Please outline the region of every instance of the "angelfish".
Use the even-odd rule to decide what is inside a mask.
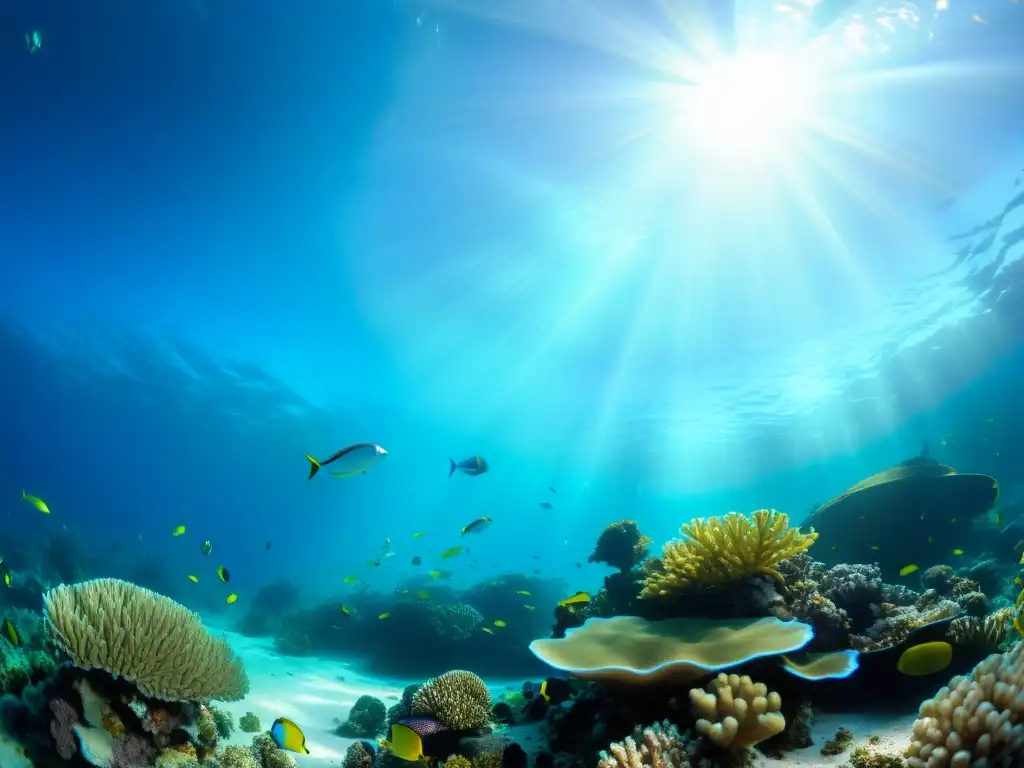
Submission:
[[[312,479],[323,465],[336,464],[336,470],[329,474],[338,477],[347,477],[366,472],[387,456],[387,451],[381,446],[371,443],[358,443],[342,449],[323,460],[318,460],[306,453],[305,458],[311,463],[308,479]]]

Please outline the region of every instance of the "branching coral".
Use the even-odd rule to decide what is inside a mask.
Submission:
[[[434,717],[449,730],[462,730],[483,727],[489,720],[491,704],[489,691],[483,680],[473,673],[465,670],[453,670],[426,681],[413,697],[411,704],[411,714],[416,715],[429,715]]]
[[[430,607],[427,620],[438,635],[452,640],[464,640],[470,637],[480,627],[484,620],[482,614],[470,605],[463,603],[446,603],[435,605]]]
[[[88,669],[99,668],[133,682],[144,695],[171,701],[219,699],[232,700],[244,698],[250,687],[241,662],[225,640],[211,636],[194,613],[168,598],[130,583],[114,579],[99,579],[72,585],[62,585],[44,594],[44,612],[47,625],[55,642],[77,667]]]
[[[693,585],[726,583],[749,575],[767,574],[781,581],[782,577],[777,568],[780,562],[809,548],[817,538],[817,533],[801,533],[798,529],[789,527],[788,515],[772,510],[759,510],[748,516],[733,512],[722,518],[716,517],[695,520],[681,527],[686,540],[669,542],[663,549],[662,568],[649,574],[640,593],[642,598],[671,597]]]
[[[689,768],[690,764],[682,743],[682,739],[675,725],[666,721],[662,724],[655,723],[646,729],[636,728],[632,736],[627,736],[622,743],[611,743],[608,751],[599,752],[598,768]]]
[[[594,551],[588,558],[588,562],[603,562],[623,572],[628,571],[646,558],[648,545],[652,542],[650,538],[642,535],[636,522],[632,520],[622,520],[606,526],[599,536]]]
[[[705,689],[695,688],[690,690],[691,706],[697,718],[696,731],[721,747],[741,749],[748,748],[783,731],[785,727],[785,719],[781,713],[781,698],[778,693],[770,692],[764,684],[753,682],[749,676],[728,675],[721,672]]]
[[[910,768],[967,768],[971,766],[1019,765],[1024,758],[1024,644],[1018,644],[1008,653],[991,655],[977,665],[969,676],[956,676],[932,698],[922,703],[913,730],[913,741],[905,753]]]

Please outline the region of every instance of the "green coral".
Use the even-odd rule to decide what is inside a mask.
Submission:
[[[350,710],[346,722],[337,727],[336,734],[348,738],[372,738],[384,731],[386,726],[387,710],[383,702],[378,698],[365,694],[357,699]]]
[[[215,746],[217,741],[218,735],[217,725],[213,716],[209,711],[203,711],[198,718],[196,725],[199,743],[204,747],[211,748]]]
[[[461,670],[453,670],[427,681],[414,695],[411,706],[411,713],[416,716],[423,715],[433,716],[443,725],[450,730],[462,730],[480,728],[487,724],[490,718],[491,703],[489,690],[483,680],[472,672]]]
[[[257,764],[257,768],[296,768],[296,763],[293,757],[285,751],[278,749],[272,738],[266,732],[256,736],[253,740],[251,750]]]
[[[219,708],[210,705],[208,708],[213,718],[219,739],[226,739],[230,738],[234,730],[234,724],[232,716],[227,710]]]
[[[220,756],[220,760],[222,768],[260,768],[252,751],[248,748],[240,746],[228,746]]]
[[[262,729],[259,719],[255,714],[248,710],[244,715],[239,718],[239,727],[242,732],[247,733],[259,733]]]
[[[200,765],[195,756],[187,752],[183,752],[173,749],[165,749],[156,759],[155,764],[156,768],[196,768]]]

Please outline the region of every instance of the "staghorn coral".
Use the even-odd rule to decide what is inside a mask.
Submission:
[[[748,516],[733,512],[722,518],[715,517],[694,520],[680,528],[687,540],[668,542],[663,549],[660,569],[650,573],[645,580],[640,596],[644,598],[673,597],[692,585],[721,584],[756,574],[767,574],[781,581],[782,577],[777,567],[781,561],[809,548],[817,538],[817,533],[805,534],[789,526],[788,515],[772,510],[759,510]]]
[[[343,761],[342,768],[372,768],[374,762],[375,754],[372,748],[368,746],[365,742],[356,740],[350,745],[347,750]],[[446,761],[445,766],[450,765],[449,761]]]
[[[369,695],[359,696],[350,709],[347,720],[336,729],[337,735],[350,738],[372,738],[385,730],[386,726],[387,711],[382,701],[375,697]]]
[[[690,764],[677,728],[666,720],[662,724],[656,723],[645,729],[637,727],[632,736],[627,736],[622,743],[611,743],[608,751],[600,751],[597,764],[598,768],[689,768]]]
[[[461,641],[470,637],[485,622],[482,614],[470,605],[463,603],[443,603],[432,606],[428,609],[428,622],[438,635],[452,640]]]
[[[782,732],[786,723],[781,711],[781,698],[778,693],[770,692],[763,683],[754,683],[749,676],[729,675],[721,672],[705,689],[695,688],[690,690],[691,707],[697,719],[696,731],[722,748],[745,749]]]
[[[988,766],[1019,765],[1024,756],[1024,644],[1018,644],[1010,652],[991,655],[977,665],[968,676],[956,676],[932,698],[921,703],[918,719],[913,726],[913,740],[905,753],[910,768],[963,768]]]
[[[431,715],[449,730],[462,730],[482,727],[489,721],[491,704],[489,691],[483,680],[473,673],[465,670],[453,670],[426,681],[413,697],[411,703],[411,715]]]
[[[75,666],[85,669],[99,668],[130,681],[146,696],[172,701],[219,699],[234,700],[243,698],[250,687],[241,662],[227,642],[208,633],[197,615],[170,599],[128,582],[112,579],[98,579],[73,585],[61,585],[44,594],[44,613],[47,626],[57,646],[70,657]]]
[[[606,526],[599,536],[594,551],[588,558],[588,562],[602,562],[623,572],[628,571],[646,558],[648,545],[652,542],[650,538],[642,535],[636,522],[632,520],[622,520]]]

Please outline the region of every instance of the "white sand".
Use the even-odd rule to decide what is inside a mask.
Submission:
[[[288,717],[303,727],[310,755],[294,755],[299,766],[341,766],[345,752],[353,740],[333,735],[337,724],[345,720],[356,698],[369,694],[381,699],[388,708],[398,700],[404,687],[414,680],[385,680],[362,674],[351,664],[338,660],[281,655],[274,652],[270,638],[250,638],[231,632],[222,632],[244,661],[251,683],[251,691],[246,700],[217,705],[231,712],[235,720],[250,710],[257,715],[264,730],[278,717]],[[813,729],[814,746],[789,754],[781,761],[759,756],[756,768],[806,768],[844,764],[848,760],[849,750],[837,756],[821,756],[821,748],[841,725],[854,733],[854,740],[850,747],[867,746],[870,737],[878,736],[881,742],[871,749],[901,752],[907,746],[910,730],[916,715],[912,714],[902,717],[858,714],[830,715],[818,717]],[[543,727],[540,723],[510,728],[505,732],[531,756],[544,747]],[[495,701],[503,690],[520,685],[521,681],[490,680],[492,695]],[[250,744],[253,736],[236,730],[230,744]]]

